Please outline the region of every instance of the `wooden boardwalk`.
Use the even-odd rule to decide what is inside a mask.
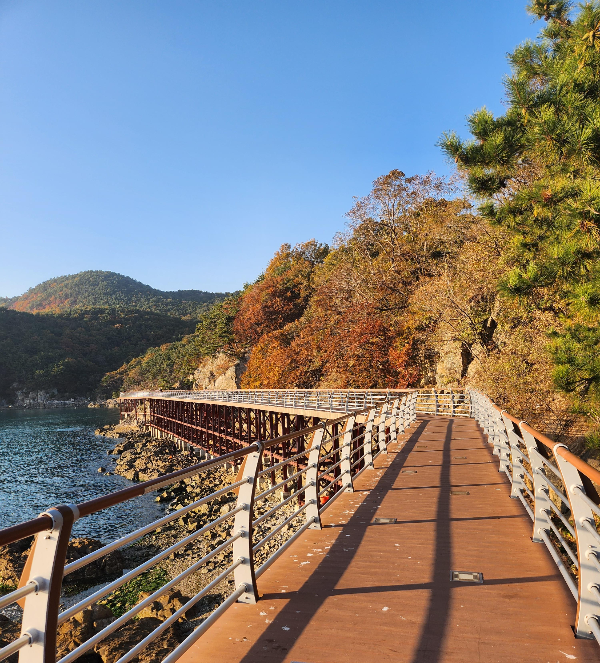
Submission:
[[[531,543],[531,522],[519,501],[509,499],[509,480],[497,471],[498,463],[474,420],[420,417],[405,438],[376,460],[376,470],[361,474],[354,493],[343,494],[324,514],[322,531],[309,530],[257,581],[262,599],[255,605],[236,604],[182,657],[182,663],[293,663],[472,662],[533,662],[600,661],[600,649],[595,641],[575,640],[572,631],[576,604],[543,544]],[[450,582],[451,570],[483,572],[483,584]],[[397,519],[396,524],[372,524],[375,517]]]

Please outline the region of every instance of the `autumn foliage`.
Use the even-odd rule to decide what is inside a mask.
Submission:
[[[263,335],[282,328],[298,319],[303,313],[307,306],[312,293],[312,276],[315,266],[323,261],[329,250],[327,245],[321,245],[313,240],[299,245],[292,249],[289,244],[284,244],[270,262],[265,272],[254,285],[248,288],[241,300],[239,311],[234,321],[234,333],[237,341],[244,346],[251,346],[257,343]]]
[[[473,222],[465,202],[445,200],[443,196],[452,192],[450,184],[431,174],[407,178],[401,171],[393,171],[375,181],[371,195],[357,201],[350,212],[347,233],[336,238],[336,246],[330,251],[312,242],[292,248],[286,245],[277,253],[262,277],[244,293],[234,328],[237,340],[251,354],[242,384],[246,388],[285,388],[294,387],[369,388],[406,387],[416,385],[427,370],[420,345],[418,325],[409,311],[411,295],[422,279],[433,277],[459,248]]]

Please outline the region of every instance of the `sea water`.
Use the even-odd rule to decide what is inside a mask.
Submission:
[[[107,454],[116,440],[95,435],[94,430],[104,425],[117,423],[119,414],[117,409],[76,408],[72,409],[31,410],[0,409],[0,529],[35,517],[51,506],[62,504],[76,504],[134,484],[118,475],[108,476],[97,471],[100,466],[112,470],[116,457]],[[165,510],[154,501],[155,494],[151,493],[82,519],[74,524],[72,536],[97,538],[107,543],[160,517]]]

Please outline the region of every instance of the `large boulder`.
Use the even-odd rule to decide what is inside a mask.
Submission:
[[[65,582],[70,583],[81,581],[102,581],[121,576],[123,572],[123,558],[121,552],[117,550],[110,553],[100,558],[69,574],[65,578]],[[77,538],[70,541],[67,552],[67,564],[77,560],[103,547],[103,544],[98,540],[90,538]]]
[[[95,651],[100,655],[103,663],[114,663],[147,636],[161,624],[161,620],[153,617],[144,617],[138,620],[131,621],[96,645]],[[159,663],[178,646],[179,642],[175,636],[171,627],[159,636],[152,642],[134,659],[142,663]]]
[[[163,621],[172,616],[178,610],[182,607],[189,601],[189,597],[183,596],[179,590],[175,590],[165,594],[159,597],[139,613],[139,618],[148,617],[153,617]],[[142,592],[139,597],[140,601],[150,596],[150,593]]]
[[[59,626],[57,633],[57,660],[58,660],[85,642],[95,634],[93,610],[89,608],[77,614],[73,617]],[[98,655],[93,652],[92,653],[78,659],[87,661],[91,663],[98,660]]]
[[[58,627],[57,636],[57,661],[78,647],[115,620],[111,610],[106,605],[97,604],[90,608],[85,609]],[[91,649],[76,660],[86,663],[102,663],[102,659],[98,653]]]

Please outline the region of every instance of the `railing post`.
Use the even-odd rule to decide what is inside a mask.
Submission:
[[[41,532],[36,535],[31,553],[31,564],[28,578],[22,578],[23,585],[33,580],[37,582],[39,590],[25,597],[21,635],[30,635],[30,644],[19,651],[19,663],[56,663],[56,644],[61,588],[68,544],[73,523],[79,515],[76,507],[62,505],[49,509],[45,513],[53,519],[53,529]]]
[[[510,452],[499,447],[498,454],[500,460],[499,471],[508,470],[510,466],[510,456],[512,456],[512,467],[511,471],[512,481],[511,498],[519,498],[524,493],[520,492],[525,488],[524,475],[519,461],[520,457],[520,451],[518,446],[519,440],[515,432],[513,423],[505,414],[503,409],[501,414],[507,434],[508,440],[510,447]]]
[[[474,411],[474,416],[481,427],[484,428],[483,421],[485,414],[481,404],[481,395],[478,393],[476,393]]]
[[[353,414],[347,421],[343,437],[343,443],[341,449],[340,477],[342,484],[341,489],[347,492],[354,492],[351,470],[351,444],[355,418]]]
[[[416,405],[419,392],[415,391],[412,396],[410,403],[409,416],[408,426],[407,427],[411,425],[416,419]]]
[[[376,410],[376,408],[372,408],[369,413],[365,428],[365,434],[363,442],[364,446],[364,460],[365,466],[369,469],[374,469],[372,449],[372,432]]]
[[[418,396],[417,391],[413,393],[408,394],[404,397],[402,414],[403,420],[403,433],[412,423],[412,409],[413,403],[416,410],[416,401]]]
[[[392,418],[390,426],[390,444],[394,443],[397,438],[397,423],[399,412],[399,401],[400,400],[396,399],[393,404],[392,409]]]
[[[406,397],[404,396],[397,402],[399,403],[397,411],[396,422],[396,437],[403,434],[405,429],[405,421]]]
[[[409,428],[412,422],[412,413],[413,395],[412,393],[405,396],[403,407],[402,415],[403,419],[403,432],[408,428]],[[416,410],[416,397],[414,400],[415,408]]]
[[[533,479],[533,492],[534,496],[533,515],[533,532],[532,541],[538,543],[545,542],[540,534],[540,530],[551,532],[550,519],[551,509],[549,492],[544,481],[540,477],[544,472],[543,457],[538,450],[537,446],[537,442],[532,434],[524,430],[522,426],[525,422],[520,422],[519,426],[522,438],[527,448]]]
[[[387,400],[382,407],[380,413],[380,417],[378,427],[378,443],[379,449],[381,453],[387,454],[386,435],[385,431],[386,425],[386,417],[389,405]]]
[[[262,457],[263,447],[262,443],[254,442],[258,449],[245,457],[241,478],[247,480],[239,489],[237,506],[244,509],[236,514],[233,529],[234,533],[242,532],[242,536],[233,542],[233,560],[243,559],[243,563],[234,570],[235,587],[239,587],[241,583],[246,585],[246,592],[239,597],[238,602],[245,603],[257,603],[258,595],[256,584],[253,554],[253,523],[254,501],[258,473]]]
[[[306,474],[306,484],[305,497],[307,506],[305,510],[307,522],[312,522],[308,529],[322,529],[319,511],[319,488],[318,481],[320,453],[325,431],[326,424],[322,421],[321,426],[313,435],[310,450],[308,457],[308,466]]]
[[[439,406],[438,399],[438,394],[437,390],[434,389],[433,392],[435,404],[435,416],[438,416],[438,404]]]
[[[585,500],[586,493],[581,476],[577,469],[557,452],[557,448],[568,448],[562,444],[557,444],[554,448],[554,454],[562,476],[563,482],[570,504],[576,536],[577,556],[579,565],[578,582],[578,604],[574,629],[576,637],[592,639],[593,635],[588,620],[594,620],[599,624],[600,602],[600,546],[597,538],[593,536],[592,531],[597,531],[593,512]]]
[[[454,393],[451,389],[450,391],[451,403],[451,416],[454,417],[455,415],[455,400]]]
[[[490,405],[490,425],[488,435],[491,438],[493,446],[493,454],[499,456],[499,472],[507,470],[510,465],[511,448],[519,442],[514,436],[511,440],[509,431],[513,430],[510,420],[505,420],[503,412],[499,413]],[[514,465],[515,459],[515,453],[512,454]]]

